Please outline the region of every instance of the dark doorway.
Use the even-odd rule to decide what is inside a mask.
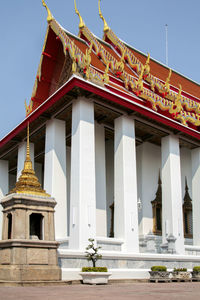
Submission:
[[[7,219],[8,217],[8,239],[11,239],[12,237],[12,214],[8,214]]]
[[[37,239],[42,240],[43,238],[42,230],[43,228],[42,223],[43,225],[43,216],[41,214],[33,213],[30,216],[30,238],[33,239]]]

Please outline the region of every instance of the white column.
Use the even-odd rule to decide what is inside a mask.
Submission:
[[[24,162],[26,158],[26,150],[27,144],[26,142],[22,142],[19,146],[18,148],[18,152],[17,169],[17,180],[18,180],[24,167]],[[33,167],[34,169],[34,144],[32,143],[30,143],[30,154],[32,162]]]
[[[65,122],[57,119],[53,119],[48,121],[46,125],[45,155],[44,178],[44,188],[51,196],[55,198],[57,204],[55,208],[55,235],[57,240],[65,239],[67,235],[67,189],[66,166],[66,141],[65,126]]]
[[[96,235],[98,236],[102,236],[106,237],[107,235],[107,223],[106,202],[106,178],[105,157],[105,128],[97,123],[95,123],[95,157],[96,177]]]
[[[200,148],[195,148],[197,149],[192,150],[192,202],[193,220],[193,245],[198,246],[200,246]]]
[[[8,173],[9,169],[8,165],[8,161],[2,160],[0,160],[0,202],[4,196],[8,193],[9,175]],[[2,219],[3,215],[2,211],[2,207],[0,204],[0,241],[2,238]]]
[[[71,197],[70,206],[71,204],[70,213],[70,239],[69,248],[74,249],[85,250],[85,248],[88,244],[88,238],[96,238],[96,208],[95,175],[95,148],[94,125],[94,107],[93,103],[82,98],[80,98],[74,101],[72,109],[72,127],[71,150]]]
[[[69,237],[70,233],[69,234],[70,226],[70,189],[71,183],[70,185],[71,179],[71,147],[68,147],[68,145],[66,151],[67,167],[67,172],[66,170],[67,174],[67,229],[68,229],[67,234]]]
[[[123,252],[139,252],[138,224],[137,192],[136,164],[135,130],[135,124],[133,120],[123,116],[115,120],[115,172],[115,196],[114,233],[116,238],[124,239]]]
[[[172,235],[176,238],[175,247],[175,251],[180,254],[184,254],[184,247],[183,224],[182,197],[181,180],[180,160],[179,139],[173,135],[169,135],[169,136],[162,138],[161,144],[162,158],[162,231],[163,243],[166,243],[166,238]]]

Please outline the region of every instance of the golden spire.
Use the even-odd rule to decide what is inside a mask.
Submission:
[[[48,14],[47,19],[47,21],[48,23],[52,21],[53,17],[50,10],[44,0],[42,0],[42,3],[43,5],[46,9]]]
[[[74,0],[75,11],[77,15],[78,15],[80,20],[79,27],[80,29],[84,27],[85,25],[85,24],[77,8],[76,4],[76,0]]]
[[[99,15],[102,20],[103,20],[104,24],[104,32],[108,31],[109,29],[109,27],[105,19],[102,14],[101,10],[100,3],[101,0],[99,0],[98,4],[99,8]]]
[[[169,92],[170,88],[170,84],[169,84],[172,72],[172,71],[173,70],[169,69],[169,73],[164,86],[167,92]]]
[[[30,155],[30,151],[29,132],[29,124],[28,122],[27,129],[27,145],[26,158],[24,164],[24,168],[22,171],[21,175],[16,183],[15,189],[11,190],[9,194],[15,193],[20,194],[28,194],[36,196],[50,197],[50,195],[45,192],[42,188],[36,175],[35,176],[35,171],[33,170],[32,163]]]

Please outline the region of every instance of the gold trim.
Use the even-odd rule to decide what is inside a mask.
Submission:
[[[26,100],[25,98],[25,105],[26,115],[27,117],[29,113],[30,114],[32,112],[33,106],[33,102],[34,101],[30,100],[29,105],[27,105]]]
[[[43,5],[46,9],[48,14],[47,18],[47,22],[50,23],[53,19],[53,17],[50,10],[44,0],[42,0],[42,3]]]
[[[169,73],[165,83],[164,86],[165,89],[168,94],[170,90],[170,83],[169,85],[172,73],[172,71],[173,70],[169,69]]]
[[[102,20],[103,20],[104,24],[104,32],[108,31],[110,29],[105,19],[102,14],[101,10],[100,3],[101,0],[98,1],[99,11],[99,15]]]
[[[79,27],[80,29],[84,27],[85,25],[85,24],[77,8],[76,1],[77,0],[74,0],[75,11],[77,15],[78,15],[80,20]]]

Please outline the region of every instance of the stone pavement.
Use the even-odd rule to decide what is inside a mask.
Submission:
[[[166,299],[171,300],[175,299],[188,300],[192,299],[195,300],[200,299],[200,283],[195,282],[193,283],[133,283],[129,284],[123,283],[104,286],[75,285],[65,286],[36,287],[0,287],[0,300],[70,300],[122,300],[130,299],[133,300],[137,299],[141,300],[152,299]]]

